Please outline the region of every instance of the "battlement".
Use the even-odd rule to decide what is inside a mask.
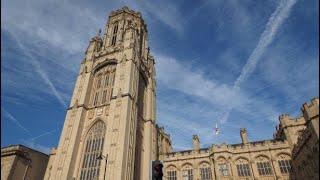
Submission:
[[[167,158],[170,158],[175,157],[173,158],[182,157],[187,157],[197,155],[209,155],[210,149],[208,148],[203,148],[198,151],[190,150],[180,151],[172,152],[165,154],[166,159]]]
[[[110,15],[108,16],[110,17],[126,12],[124,13],[128,13],[136,16],[140,18],[142,17],[140,12],[137,12],[128,8],[127,6],[124,6],[120,9],[118,9],[114,11],[111,11]]]
[[[290,126],[294,126],[306,124],[304,123],[306,122],[303,116],[301,116],[297,118],[293,118],[291,117],[287,114],[283,114],[279,116],[279,121],[280,123],[278,128],[280,129],[283,128]]]
[[[313,98],[310,103],[304,103],[301,109],[302,112],[304,117],[307,121],[312,119],[318,116],[319,116],[319,98]]]
[[[171,145],[171,139],[170,134],[166,133],[164,127],[159,127],[157,124],[157,128],[159,131],[159,133],[169,140],[169,141]]]
[[[269,149],[282,147],[284,148],[288,147],[288,145],[287,141],[279,140],[263,140],[265,141],[260,141],[250,142],[247,144],[227,144],[223,143],[220,145],[213,144],[211,148],[211,149],[213,153],[218,152],[226,151],[230,152],[241,151],[247,151],[253,149],[260,149],[258,150],[265,149]]]
[[[112,10],[109,16],[109,19],[114,17],[120,14],[126,13],[131,15],[141,20],[142,27],[143,26],[146,30],[147,32],[147,26],[144,21],[142,17],[142,14],[140,12],[129,9],[127,6],[125,6],[120,9],[113,11]]]

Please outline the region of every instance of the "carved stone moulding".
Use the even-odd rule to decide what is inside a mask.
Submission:
[[[103,107],[99,107],[101,108],[97,108],[96,111],[96,115],[98,116],[102,115],[103,111]]]
[[[88,112],[88,118],[91,119],[93,118],[94,114],[94,109],[90,110]]]

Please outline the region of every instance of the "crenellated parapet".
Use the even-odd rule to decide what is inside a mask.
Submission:
[[[210,149],[208,148],[201,148],[203,149],[199,149],[199,151],[189,150],[179,151],[167,153],[164,155],[164,159],[168,160],[174,158],[179,158],[181,159],[199,157],[205,157],[210,155]]]
[[[234,154],[239,153],[244,153],[254,151],[267,151],[271,149],[284,149],[289,147],[289,145],[287,141],[277,140],[263,140],[265,141],[260,141],[250,142],[246,144],[240,143],[242,144],[226,144],[224,143],[220,145],[217,145],[215,144],[211,146],[211,154],[223,152],[234,153]]]
[[[276,128],[276,131],[273,136],[274,138],[275,139],[284,140],[288,141],[292,149],[293,146],[296,142],[300,132],[305,128],[305,126],[306,122],[304,117],[302,116],[295,118],[290,117],[288,114],[283,114],[279,116],[279,124]]]
[[[288,114],[283,114],[279,116],[279,120],[280,124],[279,123],[280,128],[285,128],[291,126],[297,126],[305,124],[305,119],[301,116],[297,118],[290,117]]]
[[[157,150],[159,155],[161,156],[172,152],[171,138],[170,135],[165,132],[164,127],[160,127],[157,125],[156,124],[157,138]]]
[[[137,17],[140,18],[142,18],[142,16],[140,12],[137,12],[131,9],[130,9],[126,6],[125,6],[120,9],[114,10],[116,11],[111,11],[110,15],[108,16],[111,17],[118,15],[122,15],[123,13],[127,13]]]
[[[308,120],[315,119],[313,118],[319,117],[319,98],[313,98],[310,103],[304,103],[301,109],[302,112],[305,119]]]

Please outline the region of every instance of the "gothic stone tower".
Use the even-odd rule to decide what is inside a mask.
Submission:
[[[45,179],[54,180],[70,180],[74,179],[85,180],[97,179],[118,180],[148,180],[151,161],[156,158],[156,142],[155,113],[156,89],[154,60],[149,51],[148,44],[147,28],[139,12],[135,12],[125,7],[121,9],[111,13],[102,38],[98,35],[91,39],[78,75],[70,105],[68,109],[58,147],[51,156],[46,173]],[[97,157],[101,154],[105,157],[101,160]]]

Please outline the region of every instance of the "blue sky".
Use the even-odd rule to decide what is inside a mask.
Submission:
[[[3,0],[1,8],[1,125],[1,147],[11,144],[24,144],[47,153],[51,147],[57,146],[63,124],[66,108],[69,104],[78,70],[89,41],[107,21],[107,16],[111,11],[126,5],[130,8],[141,12],[147,24],[149,33],[149,44],[156,59],[157,81],[157,121],[172,137],[174,150],[192,149],[192,135],[198,133],[202,147],[207,147],[211,144],[230,143],[240,143],[239,128],[243,127],[247,128],[249,140],[271,139],[280,114],[287,113],[294,117],[299,116],[301,104],[319,96],[319,58],[318,47],[319,32],[318,23],[319,13],[317,0],[279,0],[250,1],[226,0],[172,1],[168,0],[154,1],[141,0],[133,1],[78,1],[32,0],[27,1],[15,0]],[[216,122],[221,129],[221,134],[215,136],[213,130]]]

